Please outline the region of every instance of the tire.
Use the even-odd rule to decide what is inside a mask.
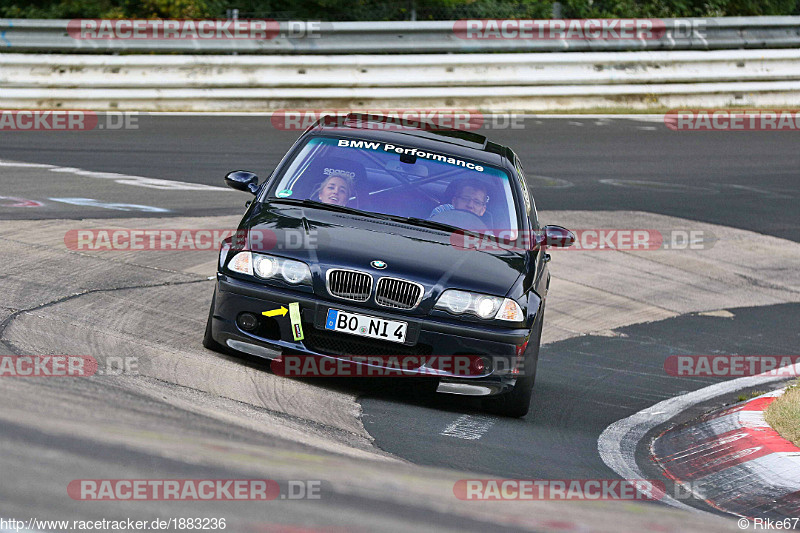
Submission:
[[[208,315],[207,323],[202,343],[205,348],[221,353],[228,353],[228,350],[224,346],[213,339],[212,332],[212,327],[213,313],[215,305],[216,289],[215,289]]]
[[[519,418],[527,415],[529,411],[531,401],[535,375],[530,375],[517,380],[513,389],[509,392],[494,398],[484,400],[483,404],[485,411],[507,417]]]
[[[536,372],[536,366],[543,327],[544,313],[543,307],[539,318],[536,336],[536,345],[532,347],[525,364],[526,372],[530,366],[534,367],[523,377],[517,380],[513,389],[509,392],[492,398],[488,398],[483,401],[483,406],[486,411],[503,416],[517,418],[524,417],[529,412]]]

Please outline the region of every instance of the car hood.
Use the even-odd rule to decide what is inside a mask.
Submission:
[[[251,216],[242,229],[254,230],[255,235],[263,231],[264,252],[305,261],[311,266],[315,281],[315,287],[324,290],[325,271],[337,267],[363,271],[372,274],[375,279],[382,276],[398,277],[420,283],[425,287],[426,301],[430,295],[436,297],[446,288],[456,288],[501,296],[505,296],[526,267],[524,254],[508,251],[481,251],[473,249],[466,250],[451,243],[451,234],[442,231],[415,227],[401,223],[300,206],[282,206],[264,204]],[[374,261],[382,261],[387,265],[383,270],[370,265]]]

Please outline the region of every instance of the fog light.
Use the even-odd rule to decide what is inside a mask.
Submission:
[[[238,326],[242,329],[247,331],[251,331],[257,328],[258,324],[258,317],[251,313],[243,313],[238,316],[237,321]]]
[[[475,374],[484,374],[492,372],[492,363],[490,358],[483,356],[479,357],[475,357],[472,362],[472,368]]]

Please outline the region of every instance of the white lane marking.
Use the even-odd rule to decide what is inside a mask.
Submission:
[[[7,167],[32,168],[43,168],[56,173],[69,173],[84,177],[100,179],[109,179],[120,184],[165,190],[188,191],[233,191],[233,189],[202,184],[122,174],[110,172],[100,172],[71,167],[62,167],[51,165],[0,160],[0,166]]]
[[[702,187],[687,185],[679,183],[672,183],[655,181],[643,180],[604,179],[600,179],[599,182],[606,185],[663,192],[689,193],[706,194],[717,194],[719,191],[715,188]]]
[[[664,123],[665,115],[663,114],[642,114],[640,115],[614,115],[614,118],[618,118],[635,121],[649,123]]]
[[[539,175],[527,175],[526,178],[529,184],[533,187],[562,188],[568,188],[574,186],[572,182],[562,179]]]
[[[4,203],[0,203],[0,207],[19,207],[23,208],[38,207],[42,207],[45,205],[41,202],[18,197],[0,196],[0,200],[7,200],[10,202]]]
[[[486,416],[480,416],[462,415],[444,429],[439,435],[458,438],[468,440],[479,440],[494,424],[496,419]]]
[[[10,167],[33,168],[55,168],[54,165],[34,163],[28,163],[12,161],[8,161],[0,160],[0,166],[5,167]]]
[[[101,202],[97,200],[89,198],[49,198],[49,200],[74,205],[90,207],[96,207],[115,210],[126,211],[137,211],[157,213],[171,212],[169,209],[151,206],[137,204],[117,203],[109,203]]]
[[[778,193],[757,187],[734,184],[722,184],[722,186],[739,190],[742,190],[759,194],[761,194],[769,198],[782,199],[790,199],[794,197],[789,195]]]
[[[647,131],[653,131],[657,130],[657,128],[653,126],[637,126],[637,129]]]
[[[722,309],[722,310],[707,311],[698,313],[699,316],[717,317],[722,318],[735,318],[735,315],[731,312],[727,310]]]
[[[638,444],[650,430],[668,421],[692,406],[741,389],[758,386],[786,379],[786,374],[778,369],[755,376],[743,377],[715,384],[665,400],[612,424],[605,429],[598,439],[598,451],[604,463],[624,479],[643,479],[644,477],[635,460],[635,453]],[[660,500],[677,508],[704,513],[666,495]],[[782,368],[794,370],[791,375],[796,375],[800,370],[800,363]]]

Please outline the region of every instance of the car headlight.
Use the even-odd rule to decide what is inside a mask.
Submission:
[[[479,296],[476,301],[475,308],[478,315],[482,318],[489,318],[496,314],[500,304],[503,301],[497,301],[500,299],[486,296]]]
[[[524,321],[524,315],[518,303],[512,299],[486,295],[453,289],[447,289],[439,298],[434,308],[443,309],[453,314],[473,314],[484,319],[493,319],[516,322]]]
[[[297,261],[291,261],[285,260],[281,266],[281,274],[286,282],[293,284],[297,284],[311,279],[311,275],[309,267],[305,264]]]
[[[273,277],[278,271],[275,259],[264,255],[256,254],[254,257],[254,262],[253,269],[255,274],[259,277],[267,279]]]
[[[461,314],[465,312],[469,309],[472,302],[472,296],[467,292],[455,290],[448,290],[438,299],[436,306],[439,307],[443,307],[455,314]]]
[[[237,254],[230,262],[228,268],[233,271],[257,277],[263,279],[278,279],[293,285],[305,284],[311,286],[311,272],[309,266],[304,262],[262,254],[245,251]]]

